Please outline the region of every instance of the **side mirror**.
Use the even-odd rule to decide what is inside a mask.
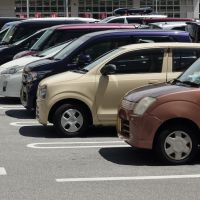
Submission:
[[[79,54],[78,61],[78,65],[83,66],[85,66],[89,64],[92,60],[90,55],[88,54],[81,54],[80,56]]]
[[[105,75],[114,74],[116,71],[116,65],[112,64],[108,64],[106,65],[100,70],[101,74],[107,76]]]

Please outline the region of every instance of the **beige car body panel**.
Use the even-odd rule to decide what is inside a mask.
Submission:
[[[116,53],[97,65],[85,74],[81,74],[73,72],[66,72],[49,77],[45,79],[40,82],[39,87],[47,84],[47,94],[45,99],[37,98],[37,117],[39,122],[45,125],[48,123],[49,112],[56,103],[63,100],[72,99],[78,100],[86,104],[90,110],[92,114],[93,120],[93,125],[116,125],[117,111],[120,101],[124,94],[130,90],[147,84],[151,84],[161,82],[172,79],[177,77],[181,73],[171,73],[172,67],[172,58],[171,51],[168,51],[169,48],[200,48],[200,44],[184,43],[152,43],[150,44],[137,44],[125,46],[120,48],[121,50]],[[163,60],[162,73],[130,74],[119,74],[113,75],[103,76],[100,71],[103,66],[111,60],[116,57],[127,52],[137,50],[148,49],[150,48],[164,48],[165,50]]]

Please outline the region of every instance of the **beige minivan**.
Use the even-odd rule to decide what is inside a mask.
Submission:
[[[83,69],[70,71],[55,75],[42,80],[39,85],[37,95],[37,103],[36,114],[38,121],[45,126],[48,122],[53,123],[57,131],[60,135],[68,137],[79,136],[85,132],[90,125],[116,125],[117,111],[121,99],[126,92],[132,89],[145,85],[168,81],[177,77],[183,71],[189,67],[200,55],[200,44],[192,43],[147,43],[145,44],[137,44],[121,47],[104,55]]]

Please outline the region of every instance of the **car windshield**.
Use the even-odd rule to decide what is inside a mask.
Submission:
[[[120,53],[121,49],[119,48],[120,49],[112,50],[108,53],[109,52],[107,52],[101,56],[96,59],[95,61],[83,68],[85,71],[89,71],[94,68],[94,67],[100,63],[104,62],[106,60],[110,57],[111,57],[115,54],[117,55],[119,51]]]
[[[198,86],[199,88],[200,84],[200,59],[199,59],[191,65],[183,74],[176,79],[175,79],[173,83],[181,84],[182,83],[187,85],[187,84],[191,86]]]
[[[72,42],[70,41],[67,42],[63,44],[52,47],[45,50],[37,54],[38,57],[44,57],[54,53],[56,54],[56,52],[58,52],[64,48]]]
[[[49,37],[53,32],[53,31],[51,28],[50,30],[46,30],[42,36],[40,38],[31,48],[31,50],[36,51],[38,51],[44,43]]]
[[[9,42],[11,39],[13,35],[16,30],[17,27],[14,25],[13,26],[12,25],[6,33],[2,40],[3,43],[9,43]]]
[[[8,28],[6,28],[0,31],[0,41],[1,41],[7,32],[8,30]]]
[[[61,60],[68,56],[69,55],[82,44],[90,38],[87,36],[83,36],[79,38],[74,40],[67,46],[57,54],[55,54],[57,55],[52,58],[56,60]]]

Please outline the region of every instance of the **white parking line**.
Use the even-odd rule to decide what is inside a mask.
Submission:
[[[0,110],[14,109],[19,110],[25,110],[25,108],[24,107],[19,105],[20,106],[13,105],[7,106],[9,105],[5,106],[0,106]]]
[[[31,148],[40,149],[73,149],[90,148],[96,148],[113,147],[130,147],[130,146],[126,144],[122,141],[99,141],[93,142],[87,141],[89,142],[59,142],[41,143],[32,143],[27,145],[27,147]],[[91,145],[93,144],[99,144],[97,145]],[[100,145],[100,144],[104,144],[105,145]],[[88,145],[85,145],[86,144]],[[52,146],[49,146],[50,145]]]
[[[42,126],[39,122],[35,121],[31,121],[29,122],[13,122],[9,124],[12,126],[20,127],[23,126],[36,126],[41,125]]]
[[[5,168],[1,167],[0,168],[0,175],[7,175]]]
[[[189,175],[174,175],[156,176],[142,176],[124,177],[103,177],[85,178],[66,178],[56,179],[56,182],[89,182],[109,181],[126,181],[143,180],[154,180],[171,179],[181,179],[196,178],[200,178],[200,174],[193,174]]]

